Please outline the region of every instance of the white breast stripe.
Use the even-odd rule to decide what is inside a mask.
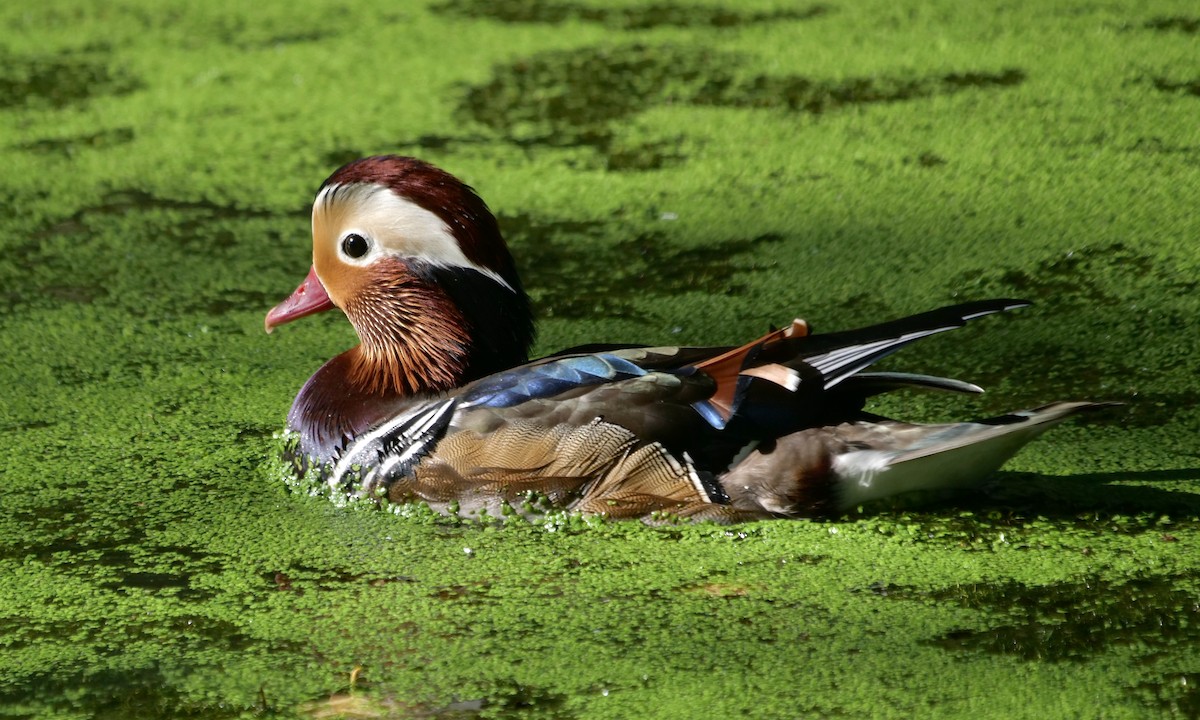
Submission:
[[[449,422],[446,416],[455,411],[457,403],[453,398],[419,405],[411,411],[400,415],[355,439],[336,464],[327,482],[333,489],[342,489],[348,472],[356,465],[372,474],[389,471],[399,462],[407,461],[424,450],[428,450],[428,433],[444,421]],[[384,458],[379,467],[368,469],[379,460],[377,456],[383,440],[390,435],[397,435],[401,440],[400,447],[404,449],[398,454]]]

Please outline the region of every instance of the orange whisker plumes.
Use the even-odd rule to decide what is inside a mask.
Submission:
[[[449,390],[457,385],[467,361],[470,339],[464,318],[453,303],[438,289],[408,274],[378,273],[356,296],[346,312],[362,341],[350,370],[350,382],[370,395],[398,394],[403,396]]]

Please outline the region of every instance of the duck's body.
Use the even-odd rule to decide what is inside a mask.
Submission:
[[[314,266],[297,291],[268,314],[267,328],[337,305],[351,318],[363,344],[331,360],[304,385],[289,415],[289,427],[298,434],[298,454],[339,491],[400,502],[425,501],[438,510],[468,514],[541,513],[547,506],[617,517],[679,517],[721,520],[818,515],[902,492],[968,486],[996,469],[1030,439],[1061,419],[1097,404],[1061,403],[984,422],[920,427],[870,416],[860,410],[867,397],[902,385],[979,393],[975,385],[928,376],[862,372],[873,362],[920,338],[961,326],[968,320],[1027,304],[1009,299],[969,303],[851,332],[810,336],[803,320],[738,348],[702,348],[593,346],[526,363],[533,330],[528,302],[492,215],[472,190],[442,171],[414,159],[388,156],[355,161],[334,173],[320,189],[313,211]]]

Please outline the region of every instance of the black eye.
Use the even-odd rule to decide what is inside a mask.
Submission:
[[[358,234],[353,233],[346,236],[342,242],[342,250],[344,254],[351,258],[360,258],[368,252],[369,248],[369,243],[365,238]]]

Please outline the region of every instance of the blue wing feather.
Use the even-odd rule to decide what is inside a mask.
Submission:
[[[462,406],[483,406],[495,408],[511,407],[530,400],[551,397],[575,388],[602,384],[646,375],[647,371],[627,360],[607,353],[564,358],[544,363],[512,369],[485,378],[469,388],[461,397]]]

